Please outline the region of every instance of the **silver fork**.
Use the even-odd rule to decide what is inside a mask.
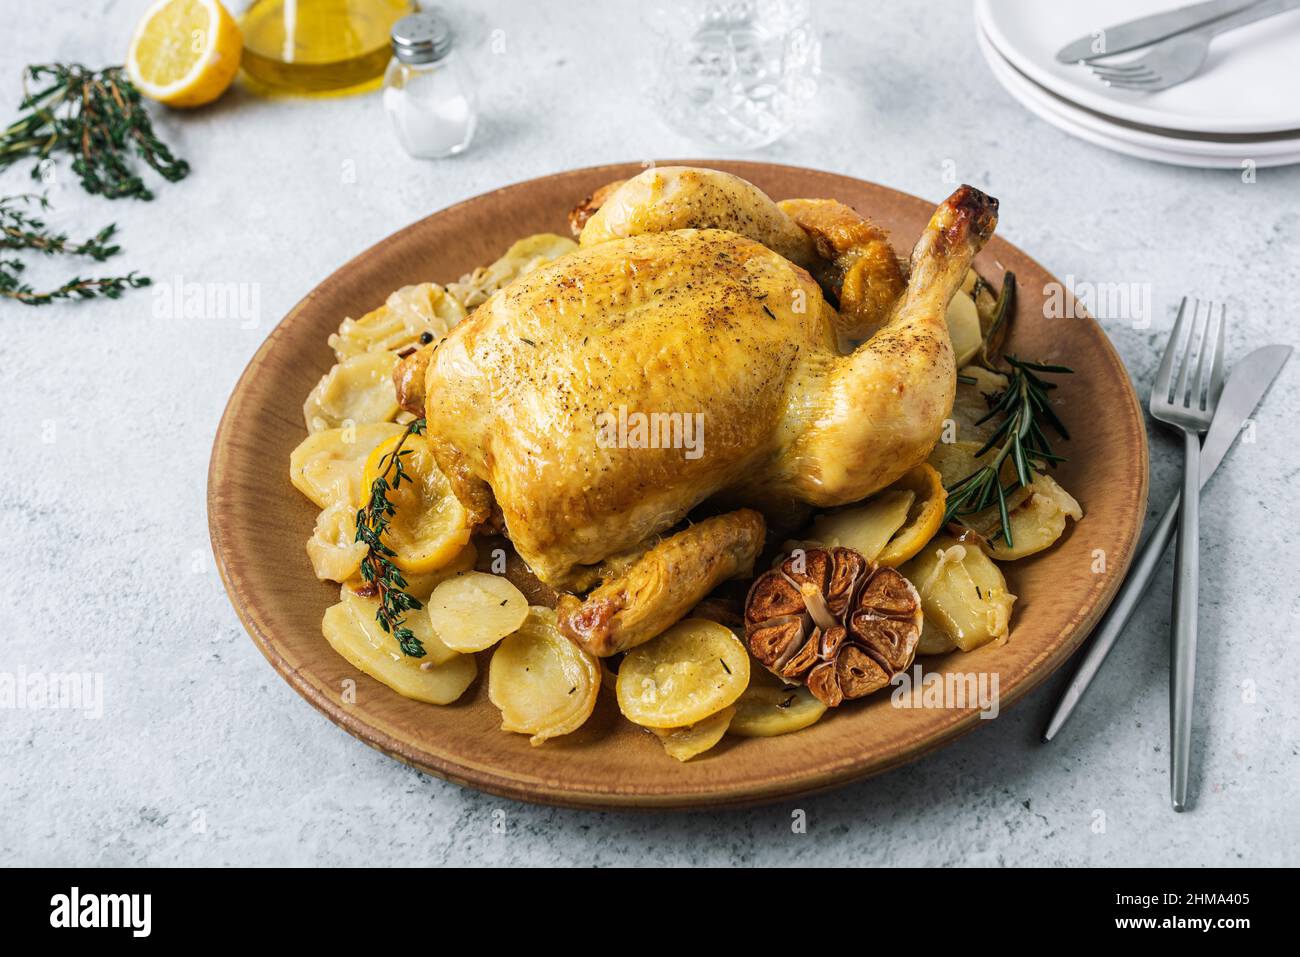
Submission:
[[[1184,431],[1184,470],[1176,552],[1171,644],[1170,699],[1171,762],[1171,799],[1175,812],[1186,808],[1196,656],[1199,564],[1199,539],[1200,435],[1210,426],[1224,382],[1224,361],[1225,308],[1212,302],[1193,300],[1189,314],[1189,299],[1182,299],[1177,320],[1161,362],[1151,394],[1150,413],[1156,419]],[[1195,378],[1188,381],[1194,363]]]
[[[1185,82],[1201,70],[1208,55],[1211,41],[1221,34],[1300,6],[1300,0],[1262,0],[1243,10],[1156,43],[1141,57],[1122,63],[1089,62],[1088,67],[1093,75],[1107,85],[1115,88],[1145,92],[1157,92]]]

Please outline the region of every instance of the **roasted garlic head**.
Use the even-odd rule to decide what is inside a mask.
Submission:
[[[923,621],[920,597],[911,583],[897,571],[874,564],[850,548],[798,550],[756,580],[747,598],[745,618],[746,636],[750,650],[774,675],[791,682],[801,682],[828,707],[838,706],[843,700],[860,698],[886,686],[892,676],[910,667],[915,654]]]

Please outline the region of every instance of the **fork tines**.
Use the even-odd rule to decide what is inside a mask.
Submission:
[[[1226,306],[1184,297],[1180,305],[1176,323],[1158,370],[1152,393],[1153,414],[1157,405],[1171,412],[1181,410],[1194,416],[1205,415],[1222,387],[1224,376],[1223,356],[1226,321]],[[1176,381],[1173,374],[1176,359],[1178,367]],[[1195,363],[1195,375],[1190,371]]]

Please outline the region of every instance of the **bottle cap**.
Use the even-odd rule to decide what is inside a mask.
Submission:
[[[453,43],[453,32],[447,19],[434,8],[402,17],[394,24],[391,31],[391,44],[395,57],[401,62],[411,64],[425,64],[435,62],[443,58],[451,51]]]

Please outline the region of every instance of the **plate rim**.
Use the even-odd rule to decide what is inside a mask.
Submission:
[[[1073,103],[1037,83],[1003,55],[981,26],[976,24],[976,38],[986,64],[1001,88],[1026,110],[1060,131],[1098,147],[1135,158],[1187,168],[1212,169],[1241,169],[1241,163],[1249,158],[1258,169],[1300,164],[1300,137],[1276,143],[1290,143],[1288,150],[1258,152],[1248,148],[1255,144],[1212,142],[1216,148],[1238,147],[1238,153],[1178,150],[1179,140],[1162,138],[1159,134],[1116,124],[1109,124],[1095,112]],[[1145,137],[1162,142],[1143,142],[1139,137]]]
[[[1079,84],[1066,84],[1061,77],[1046,69],[1011,43],[993,15],[993,0],[975,0],[975,21],[984,28],[998,52],[1041,86],[1066,99],[1107,115],[1141,124],[1199,134],[1268,134],[1300,130],[1300,122],[1293,121],[1282,127],[1269,122],[1244,120],[1227,115],[1219,115],[1192,120],[1178,120],[1176,114],[1172,116],[1136,103],[1107,96],[1100,92]]]
[[[247,384],[281,337],[284,329],[340,276],[397,239],[417,229],[424,221],[501,193],[569,175],[623,174],[645,163],[631,161],[565,169],[494,188],[432,212],[386,236],[336,268],[287,311],[251,357],[235,383],[215,431],[207,475],[207,507],[210,538],[222,584],[241,623],[267,661],[304,699],[345,731],[384,754],[441,779],[501,797],[533,803],[583,809],[703,810],[761,805],[785,798],[821,793],[884,772],[937,750],[982,724],[978,712],[967,712],[919,744],[903,739],[885,747],[868,769],[850,761],[801,776],[793,783],[779,775],[741,793],[707,793],[598,791],[570,788],[554,780],[523,782],[485,765],[476,766],[426,749],[418,752],[404,742],[329,700],[320,688],[288,661],[256,616],[256,598],[238,567],[234,567],[220,518],[236,433],[233,424],[244,400]],[[1095,327],[1103,356],[1124,396],[1137,439],[1136,523],[1125,531],[1114,573],[1105,578],[1090,608],[1073,610],[1068,625],[1070,637],[1043,652],[1027,666],[1024,678],[1000,694],[999,707],[1004,710],[1042,684],[1080,647],[1111,603],[1136,552],[1146,511],[1149,487],[1149,448],[1141,406],[1128,371],[1106,332],[1093,316],[1079,311]],[[658,159],[655,165],[723,165],[730,170],[749,169],[845,180],[922,201],[919,197],[851,175],[787,164],[718,158]],[[1052,273],[1008,240],[995,236],[990,246],[1006,245],[1050,277]]]

